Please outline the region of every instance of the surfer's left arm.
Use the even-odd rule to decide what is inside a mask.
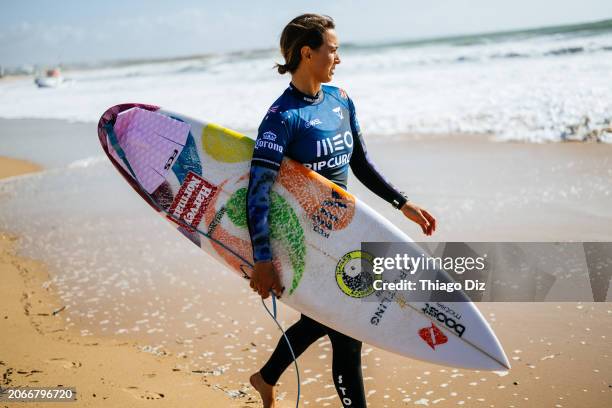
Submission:
[[[421,226],[424,234],[429,236],[436,230],[436,220],[429,212],[413,203],[409,201],[402,192],[401,192],[385,178],[375,165],[367,151],[356,115],[354,104],[349,97],[350,124],[354,143],[353,148],[353,152],[350,161],[350,166],[354,174],[360,182],[377,195],[391,204],[396,208],[401,210],[404,215],[408,218]]]

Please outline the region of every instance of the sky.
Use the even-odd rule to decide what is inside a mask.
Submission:
[[[276,47],[283,27],[292,18],[304,12],[315,12],[333,16],[340,42],[369,43],[497,31],[604,20],[612,18],[612,0],[390,0],[377,2],[363,0],[259,1],[133,0],[106,0],[90,1],[58,0],[54,1],[2,0],[0,4],[0,66],[13,67],[23,65],[67,63],[182,56]]]

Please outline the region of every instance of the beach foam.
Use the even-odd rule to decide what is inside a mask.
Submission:
[[[536,30],[504,35],[487,35],[431,41],[345,47],[334,83],[345,88],[355,101],[362,127],[367,134],[390,135],[401,133],[474,133],[493,134],[504,140],[535,142],[590,139],[610,142],[612,138],[612,57],[612,24],[608,23],[599,26],[593,25],[574,30]],[[107,107],[123,102],[145,102],[253,134],[269,106],[288,84],[289,77],[276,75],[272,66],[279,58],[275,51],[222,55],[107,67],[99,66],[87,70],[77,69],[65,74],[75,80],[68,86],[55,89],[39,89],[28,79],[0,83],[0,118],[58,118],[76,121],[96,121]]]

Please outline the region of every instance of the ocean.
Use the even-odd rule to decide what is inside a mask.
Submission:
[[[597,140],[610,143],[612,139],[612,19],[595,23],[486,34],[378,44],[341,44],[341,60],[332,85],[344,88],[355,102],[361,126],[367,137],[400,137],[406,134],[489,134],[500,140],[536,142]],[[94,123],[108,106],[124,102],[141,102],[154,104],[195,117],[221,124],[253,136],[268,108],[288,84],[290,77],[276,74],[273,65],[282,58],[277,50],[255,50],[250,51],[159,60],[121,61],[66,65],[64,71],[67,82],[56,89],[38,89],[30,77],[14,80],[0,80],[0,118],[51,118]]]

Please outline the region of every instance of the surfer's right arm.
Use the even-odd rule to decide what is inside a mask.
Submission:
[[[278,298],[282,291],[279,277],[272,264],[272,254],[270,241],[271,231],[269,216],[272,199],[272,187],[278,175],[285,151],[289,143],[290,137],[283,114],[269,111],[259,128],[252,159],[247,194],[247,222],[253,250],[254,271],[251,277],[251,287],[259,293],[264,299],[268,297],[271,288]]]

